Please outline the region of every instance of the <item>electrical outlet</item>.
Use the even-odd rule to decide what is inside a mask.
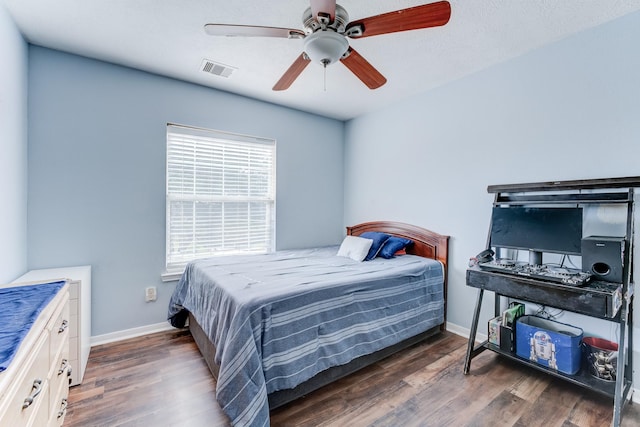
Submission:
[[[153,287],[147,287],[145,290],[145,301],[148,302],[156,301],[157,297],[156,287],[152,286]]]

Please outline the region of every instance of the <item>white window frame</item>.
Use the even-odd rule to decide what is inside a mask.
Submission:
[[[169,123],[167,127],[166,177],[166,246],[165,271],[162,275],[163,280],[178,280],[188,262],[197,259],[215,256],[271,252],[275,251],[276,140]],[[252,188],[252,177],[255,182]]]

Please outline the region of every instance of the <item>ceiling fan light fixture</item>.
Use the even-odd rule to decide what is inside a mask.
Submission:
[[[312,61],[327,65],[339,60],[345,54],[349,47],[347,39],[342,35],[330,30],[325,31],[317,31],[311,34],[304,39],[304,49],[306,54]]]

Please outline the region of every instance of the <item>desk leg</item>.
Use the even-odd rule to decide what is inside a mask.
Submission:
[[[479,289],[478,291],[477,300],[476,304],[470,332],[467,352],[465,362],[463,374],[467,375],[469,373],[471,360],[474,355],[475,351],[475,341],[477,330],[479,317],[482,304],[484,289]]]
[[[632,324],[631,315],[632,317],[632,306],[626,298],[625,303],[621,309],[620,326],[619,324],[620,331],[618,343],[619,348],[614,397],[614,408],[611,426],[616,427],[620,426],[622,411],[626,402],[627,396],[627,381],[631,382],[632,364],[632,355],[633,351],[632,344],[632,337],[633,331],[629,331],[629,344],[627,345],[625,341],[627,328],[627,321]]]

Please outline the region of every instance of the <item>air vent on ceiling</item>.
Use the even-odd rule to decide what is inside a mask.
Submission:
[[[204,59],[201,65],[201,71],[203,71],[220,77],[229,78],[233,72],[237,70],[237,68],[233,67],[217,62],[206,59]]]

